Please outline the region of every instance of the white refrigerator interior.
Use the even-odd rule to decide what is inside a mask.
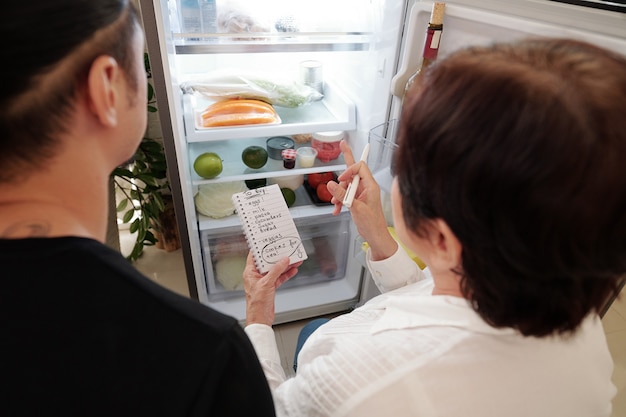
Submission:
[[[232,2],[221,0],[216,2],[217,18],[202,30],[204,18],[197,27],[180,19],[181,9],[189,7],[189,0],[140,0],[157,96],[166,152],[191,294],[202,302],[241,320],[245,319],[245,300],[237,280],[237,271],[247,250],[237,215],[216,219],[197,213],[193,199],[201,185],[269,178],[272,183],[322,172],[341,172],[346,166],[342,156],[329,162],[316,161],[311,168],[284,169],[281,161],[272,159],[260,170],[249,170],[241,161],[242,149],[252,145],[264,146],[267,138],[327,131],[342,131],[357,157],[368,142],[372,145],[368,162],[375,169],[386,201],[391,177],[389,169],[395,138],[395,120],[400,117],[401,102],[406,81],[419,66],[427,24],[432,6],[432,1],[352,0],[305,2],[301,0],[248,1],[245,8],[232,10]],[[302,267],[297,277],[278,291],[276,302],[276,323],[284,322],[349,309],[377,293],[363,267],[362,243],[346,209],[338,216],[332,216],[332,206],[318,204],[303,185],[296,189],[296,203],[290,210],[311,257]],[[567,37],[586,40],[626,55],[626,13],[540,0],[458,0],[447,2],[439,59],[461,47],[533,36]],[[294,108],[275,107],[281,119],[281,124],[205,129],[198,122],[198,114],[212,101],[182,92],[181,83],[201,78],[216,70],[234,74],[249,74],[283,80],[297,80],[302,61],[317,60],[322,64],[323,99]],[[210,180],[200,178],[192,168],[195,158],[203,152],[217,152],[223,160],[224,169],[218,177]],[[256,32],[222,33],[245,19],[252,16]]]

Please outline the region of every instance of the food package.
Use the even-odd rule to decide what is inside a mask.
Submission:
[[[229,100],[219,101],[208,106],[200,115],[200,125],[205,128],[231,126],[236,126],[254,124],[276,124],[281,122],[280,118],[272,106],[264,101],[251,99],[231,99]]]
[[[245,4],[235,1],[228,1],[218,7],[217,26],[218,32],[223,33],[242,34],[242,36],[233,36],[233,40],[261,40],[268,38],[261,35],[264,33],[270,33],[272,29],[268,19],[263,17],[262,8],[253,7],[256,2]]]
[[[213,71],[206,74],[194,76],[181,84],[182,91],[187,94],[197,94],[211,100],[244,99],[254,99],[261,100],[276,106],[291,108],[299,107],[321,99],[323,95],[313,88],[290,80],[287,76],[280,78],[275,75],[271,77],[256,73],[250,73],[233,69],[226,69]]]
[[[311,142],[312,136],[311,134],[295,134],[290,137],[294,140],[295,143],[302,144],[306,143]]]

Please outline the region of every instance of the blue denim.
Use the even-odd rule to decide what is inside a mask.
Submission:
[[[300,351],[305,342],[312,333],[316,330],[322,325],[330,320],[326,318],[320,318],[311,321],[304,326],[301,330],[299,334],[295,351],[294,359],[294,363],[293,367],[295,372],[297,372],[297,358]]]

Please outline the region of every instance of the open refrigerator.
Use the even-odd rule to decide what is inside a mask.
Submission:
[[[405,85],[419,65],[432,5],[431,1],[352,0],[307,2],[300,0],[239,1],[239,5],[226,0],[192,2],[199,14],[209,2],[211,15],[206,26],[186,28],[182,9],[189,6],[189,0],[139,0],[151,66],[190,294],[199,301],[240,320],[245,319],[245,297],[236,279],[248,249],[236,214],[216,219],[197,213],[193,199],[201,185],[261,179],[273,181],[323,172],[342,172],[346,167],[343,157],[327,162],[316,161],[313,167],[285,169],[281,161],[270,159],[262,169],[248,170],[241,160],[242,150],[249,146],[264,146],[268,138],[341,130],[357,156],[369,141],[371,148],[368,161],[381,185],[385,210],[389,209],[390,166]],[[352,223],[348,209],[333,217],[331,205],[320,204],[303,186],[295,187],[296,203],[289,209],[309,254],[298,275],[279,289],[276,298],[276,324],[351,309],[377,293],[364,266],[364,245]],[[587,1],[558,2],[547,0],[458,0],[446,2],[443,33],[439,49],[439,59],[461,47],[533,36],[566,37],[586,40],[626,55],[626,6],[621,2]],[[207,104],[180,88],[183,82],[216,70],[255,72],[297,81],[302,61],[320,61],[323,69],[323,98],[294,108],[275,106],[282,123],[233,127],[203,128],[197,124],[197,115]],[[224,171],[214,179],[201,179],[192,168],[195,158],[203,152],[216,152],[223,160]],[[236,20],[254,19],[256,32],[223,33],[216,22],[222,17],[221,11],[234,9]]]

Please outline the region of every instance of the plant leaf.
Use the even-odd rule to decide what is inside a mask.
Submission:
[[[154,176],[149,175],[145,174],[139,174],[138,173],[137,178],[142,181],[146,184],[156,186],[157,184],[155,179]]]
[[[143,251],[143,242],[141,242],[137,241],[135,244],[131,253],[128,257],[129,260],[134,261],[136,260],[142,255]]]
[[[152,232],[148,231],[147,230],[144,242],[145,245],[147,243],[145,242],[150,242],[151,245],[153,245],[158,241]]]
[[[128,199],[125,198],[117,205],[116,210],[117,212],[121,212],[121,211],[125,210],[128,204]]]
[[[140,222],[138,218],[136,218],[131,224],[129,228],[129,231],[131,234],[136,232],[139,226]]]
[[[149,153],[161,153],[163,149],[161,144],[151,139],[145,139],[141,142],[140,147],[140,149],[145,151]]]
[[[125,213],[122,220],[124,222],[122,223],[127,223],[132,219],[135,212],[134,208],[132,208]]]
[[[143,229],[147,232],[150,227],[150,217],[145,215],[142,217],[142,221]],[[145,236],[145,233],[144,234]]]
[[[124,177],[133,177],[133,175],[131,171],[129,169],[125,168],[117,167],[119,168],[115,168],[112,173],[113,176]]]
[[[164,212],[165,210],[165,204],[163,200],[162,195],[159,193],[157,193],[153,195],[153,200],[157,207],[159,212]]]

